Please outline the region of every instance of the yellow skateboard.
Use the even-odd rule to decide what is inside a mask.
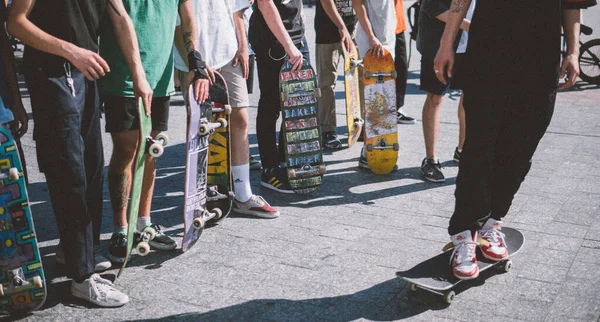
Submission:
[[[397,121],[395,81],[397,75],[395,70],[394,61],[390,53],[384,49],[384,56],[380,59],[368,52],[363,61],[364,69],[364,73],[365,125],[365,141],[366,153],[368,164],[372,171],[377,174],[385,174],[391,172],[396,164],[399,150],[397,131]]]

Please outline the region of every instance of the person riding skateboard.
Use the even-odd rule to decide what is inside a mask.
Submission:
[[[248,114],[249,98],[246,80],[248,76],[248,47],[243,13],[250,5],[247,0],[207,0],[203,1],[193,0],[193,6],[194,10],[193,14],[199,30],[199,36],[197,40],[201,54],[206,63],[207,67],[220,73],[228,86],[230,103],[232,110],[230,116],[232,177],[235,195],[232,210],[237,213],[265,218],[275,218],[279,217],[279,211],[271,206],[263,197],[253,194],[250,184],[249,142],[248,135]],[[174,53],[175,61],[175,66],[178,70],[187,71],[188,67],[179,53],[183,47],[183,40],[177,34],[181,34],[181,28],[177,27]],[[187,98],[187,88],[182,88],[183,97]]]
[[[329,149],[338,149],[343,146],[336,134],[335,88],[340,57],[344,55],[344,51],[349,52],[354,51],[353,34],[358,21],[350,0],[339,1],[329,0],[321,0],[317,2],[314,22],[316,35],[316,71],[318,78],[318,84],[321,91],[321,96],[318,100],[318,115],[320,123],[323,146]]]
[[[261,186],[282,193],[293,193],[289,182],[284,164],[285,160],[283,130],[280,130],[278,146],[276,134],[276,123],[280,115],[279,73],[285,58],[293,65],[294,71],[300,68],[304,60],[309,61],[309,50],[304,35],[304,18],[302,10],[302,0],[258,0],[256,4],[258,9],[254,11],[250,19],[249,38],[252,48],[255,51],[260,91],[260,96],[256,121],[258,146],[263,168],[261,176]]]
[[[498,262],[509,257],[501,230],[503,218],[508,212],[515,195],[530,169],[532,157],[552,118],[557,90],[567,88],[574,84],[579,73],[578,61],[579,51],[578,43],[581,14],[581,8],[593,5],[596,1],[567,0],[547,2],[509,0],[500,2],[494,1],[478,1],[471,25],[469,43],[464,62],[464,105],[466,116],[467,131],[457,179],[455,209],[449,223],[448,232],[455,247],[451,262],[452,271],[458,279],[473,279],[479,275],[476,254],[476,237],[483,238],[486,242],[480,246],[484,257]],[[455,50],[453,44],[459,28],[472,0],[454,0],[452,4],[440,45],[432,67],[440,83],[447,83],[447,79],[452,77]],[[567,42],[567,51],[561,65],[561,30]],[[566,76],[566,81],[559,86],[559,79]],[[511,17],[509,24],[505,17]]]
[[[102,193],[104,160],[100,126],[99,102],[96,81],[110,71],[109,65],[97,54],[100,25],[104,16],[108,16],[113,27],[118,30],[121,47],[135,81],[133,85],[136,96],[147,96],[151,91],[142,68],[139,53],[135,45],[135,32],[121,0],[63,0],[49,1],[21,0],[13,2],[8,23],[8,31],[26,44],[24,59],[24,70],[34,118],[34,134],[40,172],[45,174],[65,256],[67,276],[72,278],[71,292],[74,296],[103,307],[118,307],[129,302],[128,296],[115,288],[112,283],[94,272],[94,249],[98,245],[102,214]]]
[[[110,241],[107,257],[115,263],[123,263],[127,252],[127,237],[128,225],[135,225],[138,233],[151,226],[156,233],[153,239],[148,242],[151,247],[160,250],[174,250],[177,246],[176,241],[162,232],[159,225],[151,221],[150,212],[156,174],[156,159],[146,154],[143,179],[137,223],[127,223],[127,207],[132,181],[132,167],[136,154],[139,137],[140,118],[138,114],[136,94],[133,85],[137,76],[129,72],[127,65],[127,58],[119,50],[119,38],[115,29],[108,26],[101,33],[100,54],[112,68],[111,73],[100,79],[98,85],[106,116],[106,132],[110,133],[113,143],[113,150],[108,169],[108,187],[113,213],[114,231]],[[192,55],[197,47],[197,30],[193,16],[191,0],[165,0],[148,2],[139,0],[123,0],[124,7],[130,17],[137,34],[135,44],[139,49],[150,88],[142,97],[146,112],[152,119],[151,137],[168,130],[170,95],[174,92],[173,77],[173,60],[171,47],[164,44],[173,43],[178,11],[181,18],[186,44],[186,55]],[[201,91],[206,91],[209,80],[200,78],[194,85]],[[186,81],[181,83],[189,85],[194,77],[192,72]]]

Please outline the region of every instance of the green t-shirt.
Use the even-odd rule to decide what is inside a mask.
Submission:
[[[173,78],[173,62],[172,51],[179,4],[185,0],[123,0],[124,5],[134,25],[138,40],[142,63],[149,83],[154,92],[153,97],[162,97],[169,96],[174,91]],[[99,80],[98,84],[101,95],[107,95],[125,97],[133,97],[133,83],[131,73],[115,36],[114,30],[111,21],[106,21],[100,36],[100,54],[107,62],[111,71]]]

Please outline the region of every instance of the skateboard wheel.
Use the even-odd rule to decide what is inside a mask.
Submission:
[[[399,151],[399,145],[398,143],[394,143],[393,146],[393,150],[395,151]]]
[[[374,149],[374,148],[373,144],[367,144],[366,149],[368,152],[372,152]]]
[[[14,168],[10,168],[8,174],[8,179],[12,181],[17,180],[18,180],[19,176],[19,174],[18,169],[13,167]]]
[[[327,170],[325,165],[319,165],[321,166],[317,166],[318,171],[319,169],[319,174],[322,175],[324,175],[325,174]]]
[[[409,291],[413,292],[417,291],[417,287],[416,284],[412,283],[408,283],[408,287]]]
[[[227,123],[228,124],[226,119],[224,118],[220,118],[217,120],[218,124],[219,122],[221,126],[219,127],[225,128],[227,127]]]
[[[450,291],[445,293],[444,292],[443,298],[445,303],[450,304],[451,304],[455,296],[455,292],[454,291]]]
[[[156,136],[156,140],[161,141],[162,146],[166,146],[168,144],[169,140],[169,138],[167,134],[163,132],[161,132]]]
[[[206,135],[208,135],[210,131],[210,130],[209,126],[206,124],[202,124],[199,126],[198,133],[203,136]]]
[[[391,70],[391,77],[394,79],[398,78],[397,77],[397,73],[394,69],[392,72]]]
[[[153,228],[149,227],[145,227],[147,228],[144,228],[143,233],[144,233],[148,234],[148,238],[149,240],[153,240],[155,236],[156,232]]]
[[[136,250],[140,256],[146,256],[149,252],[150,248],[148,243],[144,242],[140,242],[136,247]]]
[[[157,158],[161,156],[164,152],[164,150],[163,145],[162,145],[159,143],[153,143],[149,148],[149,153],[152,157]]]
[[[501,269],[505,272],[509,272],[511,270],[512,266],[512,261],[510,260],[508,260],[502,264]]]
[[[364,77],[366,78],[364,79],[369,79],[373,76],[371,72],[365,72]]]
[[[321,89],[319,88],[315,88],[314,90],[314,94],[316,98],[320,98],[321,96]]]
[[[3,286],[4,285],[0,284],[0,297],[3,297],[4,295],[4,291]]]
[[[228,197],[231,199],[233,199],[235,197],[235,193],[233,191],[229,191],[228,193]]]
[[[33,277],[32,281],[35,288],[41,288],[43,287],[43,283],[41,278],[40,276],[36,276],[34,277]]]
[[[292,170],[288,170],[288,175],[291,177],[296,177],[295,169],[290,169]]]
[[[232,109],[231,105],[228,104],[224,106],[225,115],[226,113],[227,115],[231,114]]]
[[[192,224],[194,229],[198,230],[202,230],[204,227],[204,221],[200,218],[195,218]]]
[[[222,213],[221,209],[217,208],[213,208],[215,209],[212,209],[212,211],[214,214],[214,219],[217,220],[222,217]]]

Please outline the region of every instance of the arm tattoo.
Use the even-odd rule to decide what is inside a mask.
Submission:
[[[183,32],[183,36],[184,44],[186,51],[189,52],[193,50],[193,48],[191,38],[192,33],[187,31],[185,32]]]
[[[461,12],[464,11],[465,5],[466,0],[454,0],[452,4],[452,12],[455,13]]]
[[[113,4],[113,0],[109,0],[109,4],[111,8],[115,11],[117,15],[121,16],[121,15],[117,8],[116,9],[114,2]]]

